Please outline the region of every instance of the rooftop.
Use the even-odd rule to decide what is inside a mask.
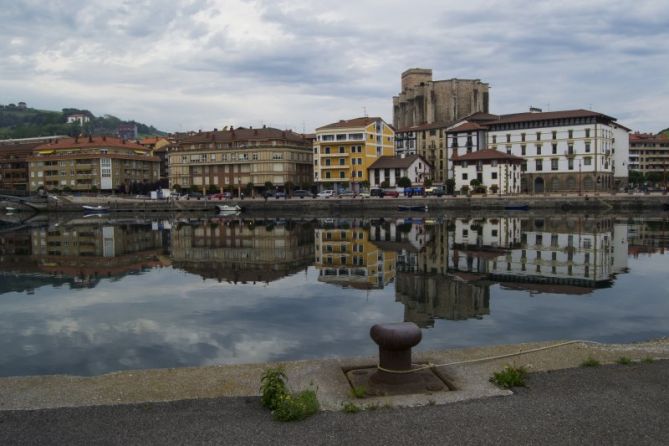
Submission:
[[[430,165],[419,155],[411,155],[403,158],[397,157],[383,156],[378,159],[372,164],[370,165],[369,169],[386,168],[408,168],[412,163],[418,159],[422,160],[425,164]]]
[[[315,130],[333,129],[348,128],[365,127],[375,122],[379,121],[383,121],[383,119],[379,117],[360,117],[347,120],[343,120],[320,127]]]
[[[35,148],[38,149],[51,149],[74,148],[97,147],[123,147],[131,149],[147,151],[147,148],[141,145],[124,140],[116,137],[108,136],[83,136],[73,138],[69,137],[65,138],[54,139],[51,143],[46,143]]]
[[[248,141],[257,141],[280,140],[299,142],[306,142],[304,135],[288,130],[282,130],[269,127],[255,128],[249,127],[250,128],[239,127],[229,129],[209,131],[210,132],[199,132],[189,136],[185,136],[179,140],[179,144],[189,144],[211,142]]]

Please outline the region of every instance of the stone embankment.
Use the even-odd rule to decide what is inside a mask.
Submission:
[[[425,207],[428,212],[461,211],[502,211],[521,206],[527,206],[530,210],[567,212],[572,211],[590,212],[595,211],[661,211],[669,209],[669,196],[661,194],[600,194],[598,195],[542,195],[447,197],[354,198],[302,199],[253,199],[213,201],[204,199],[178,200],[172,201],[162,200],[134,199],[104,196],[82,197],[65,196],[38,206],[29,207],[14,203],[12,206],[28,210],[48,212],[83,212],[83,205],[102,206],[110,212],[136,213],[217,211],[216,204],[240,205],[246,213],[275,213],[319,215],[360,214],[376,214],[392,211],[400,211],[401,207],[411,207],[414,212],[425,211],[419,207]]]

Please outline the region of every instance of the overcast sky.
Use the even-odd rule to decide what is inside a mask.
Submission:
[[[0,103],[26,101],[29,106],[46,109],[87,108],[97,115],[108,113],[124,119],[134,119],[168,131],[207,129],[229,125],[266,125],[305,131],[341,119],[361,116],[366,112],[392,121],[392,96],[400,92],[400,73],[410,67],[433,68],[434,79],[479,78],[491,85],[491,113],[525,112],[530,105],[552,110],[588,108],[611,115],[632,129],[653,132],[669,127],[669,2],[665,0],[458,1],[420,0],[259,1],[231,0],[154,1],[64,0],[0,0]]]

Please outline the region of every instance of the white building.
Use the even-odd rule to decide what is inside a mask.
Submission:
[[[617,189],[627,184],[629,146],[628,129],[616,122],[615,118],[596,112],[582,109],[550,112],[543,112],[532,108],[530,112],[498,116],[480,113],[470,116],[449,129],[449,147],[452,151],[452,157],[487,148],[524,158],[521,188],[522,192],[540,193],[547,192],[593,192]]]
[[[88,115],[84,114],[73,114],[66,117],[68,124],[72,123],[77,122],[82,126],[86,123],[90,121],[90,117]]]
[[[473,190],[471,184],[473,180],[478,180],[482,186],[486,186],[487,192],[503,194],[514,194],[520,192],[521,182],[521,167],[523,159],[516,156],[490,149],[468,152],[460,156],[456,155],[452,157],[455,191],[462,191],[464,186]]]
[[[412,185],[423,185],[426,180],[431,178],[432,166],[428,163],[419,155],[413,155],[402,158],[385,156],[378,159],[369,167],[369,181],[371,187],[380,187],[385,181],[389,182],[387,187],[397,187],[399,179],[403,177],[408,177],[411,181]]]

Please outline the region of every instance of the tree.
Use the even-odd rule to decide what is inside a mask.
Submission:
[[[266,181],[264,185],[266,191],[274,190],[274,186],[272,182],[270,181]]]
[[[251,195],[252,195],[254,188],[254,184],[253,182],[249,182],[245,187],[245,189],[244,193],[250,196]]]
[[[432,187],[433,183],[432,179],[428,178],[424,180],[424,188],[428,188]]]
[[[475,188],[481,185],[481,181],[475,178],[470,181],[470,185]]]
[[[630,184],[642,184],[645,182],[645,178],[643,173],[639,171],[634,171],[630,170],[628,174],[628,180]]]
[[[389,186],[389,181],[387,180],[383,180],[385,181],[381,182],[380,186],[383,188],[388,188]]]
[[[220,188],[217,185],[211,184],[207,187],[207,194],[215,194],[220,192]]]
[[[448,194],[453,194],[455,191],[455,184],[456,184],[455,180],[451,178],[452,179],[447,179],[445,183],[446,185],[446,189]]]
[[[173,187],[174,190],[178,193],[180,193],[182,188],[181,185],[177,184],[176,183]]]
[[[463,185],[460,190],[461,194],[464,195],[468,194],[470,187],[467,185]]]
[[[494,184],[490,186],[490,190],[493,194],[497,194],[499,188],[497,184]]]
[[[411,187],[412,185],[411,181],[408,177],[404,176],[399,179],[397,183],[399,187],[406,188]]]

